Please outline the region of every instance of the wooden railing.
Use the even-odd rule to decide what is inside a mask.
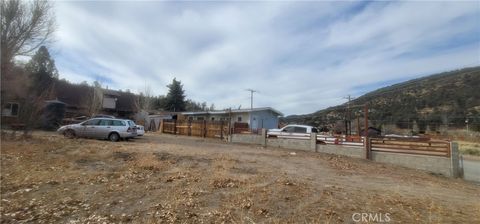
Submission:
[[[371,151],[375,151],[397,153],[411,154],[424,155],[436,156],[451,157],[450,141],[433,140],[425,138],[399,138],[385,137],[383,138],[373,138],[369,139],[369,148]]]
[[[333,136],[321,135],[317,135],[317,141],[320,141],[321,143],[330,144],[340,145],[357,146],[363,147],[364,145],[364,137],[360,136]]]

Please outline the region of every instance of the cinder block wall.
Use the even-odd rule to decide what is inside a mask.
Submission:
[[[382,152],[376,152],[371,152],[371,157],[372,161],[393,164],[411,168],[423,170],[441,174],[447,176],[453,176],[450,158],[436,156],[414,155],[396,153]]]
[[[371,160],[377,162],[393,164],[415,169],[423,170],[452,177],[457,177],[461,175],[461,170],[459,170],[458,153],[458,147],[456,144],[452,144],[452,158],[441,157],[437,156],[415,155],[396,153],[371,151],[370,156]],[[319,152],[347,156],[357,158],[365,158],[365,147],[357,147],[337,145],[327,145],[315,144],[315,138],[305,140],[297,139],[283,139],[271,138],[265,139],[265,135],[235,134],[231,136],[231,142],[236,143],[252,144],[261,145],[269,147],[275,147]]]
[[[323,145],[317,144],[317,151],[319,152],[332,154],[341,155],[357,158],[364,158],[365,156],[364,148],[362,147],[352,147],[337,145]]]
[[[310,148],[310,142],[309,140],[295,139],[282,139],[270,138],[268,139],[267,140],[267,146],[270,147],[275,147],[291,149],[305,150],[310,151],[315,151],[311,149]]]
[[[264,141],[264,140],[262,136],[263,135],[240,134],[235,134],[231,135],[231,142],[236,143],[254,144],[258,144],[261,145]]]

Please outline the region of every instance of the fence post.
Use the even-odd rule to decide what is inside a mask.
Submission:
[[[229,117],[228,126],[228,137],[231,143],[232,132],[231,129],[231,120]]]
[[[162,119],[160,123],[160,127],[159,128],[161,133],[163,134],[164,132],[164,120]]]
[[[264,128],[262,128],[261,131],[262,141],[261,143],[263,147],[266,147],[267,145],[267,130]]]
[[[365,159],[370,159],[371,145],[371,141],[370,143],[371,139],[369,138],[367,137],[369,136],[365,136],[365,145],[364,143],[365,147]]]
[[[174,135],[178,134],[177,133],[177,120],[174,120]]]
[[[187,124],[188,128],[188,136],[191,136],[191,125],[192,121],[190,120],[189,119]]]
[[[316,152],[317,152],[317,133],[313,132],[312,131],[310,138],[310,148]]]
[[[223,141],[223,132],[224,122],[225,121],[221,120],[220,125],[220,137]]]
[[[451,173],[452,177],[456,178],[457,177],[461,177],[463,172],[462,171],[460,167],[459,159],[458,144],[457,142],[450,142],[449,148],[450,148],[449,152],[450,151],[451,169]]]
[[[206,138],[207,134],[207,121],[205,120],[203,120],[203,137]]]

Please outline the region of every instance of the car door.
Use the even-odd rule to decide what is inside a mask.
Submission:
[[[282,137],[287,138],[291,137],[294,131],[294,126],[288,126],[284,127],[278,137]]]
[[[100,119],[92,119],[84,123],[84,126],[83,137],[92,138],[94,138],[96,133],[96,129],[98,128],[98,125],[100,121]]]
[[[111,131],[113,128],[113,120],[107,119],[101,119],[98,126],[95,131],[95,137],[98,138],[104,139],[108,137],[108,135]]]
[[[305,127],[294,127],[294,130],[292,134],[292,137],[297,138],[307,138],[310,136],[307,133],[307,128]]]

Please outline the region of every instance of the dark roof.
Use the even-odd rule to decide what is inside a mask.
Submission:
[[[73,84],[66,82],[68,81],[61,80],[57,80],[55,83],[55,88],[57,99],[67,104],[68,106],[80,108],[85,106],[85,99],[90,95],[93,90],[93,88],[87,85],[77,84]]]
[[[56,95],[58,100],[63,102],[67,104],[67,106],[80,108],[85,107],[84,103],[88,102],[88,98],[93,91],[93,87],[83,84],[73,84],[63,80],[57,80],[55,84]],[[109,95],[116,96],[117,100],[117,106],[116,110],[120,111],[131,112],[136,111],[136,98],[137,96],[132,93],[113,90],[104,89],[102,90],[105,95]]]
[[[120,96],[122,92],[121,92],[114,90],[107,89],[103,89],[103,93],[106,95],[116,96]]]
[[[136,100],[137,96],[132,93],[116,91],[118,95],[117,98],[117,110],[122,111],[135,111],[137,110],[136,105]]]
[[[48,104],[67,104],[63,102],[58,100],[58,99],[54,100],[50,100],[44,101]]]

